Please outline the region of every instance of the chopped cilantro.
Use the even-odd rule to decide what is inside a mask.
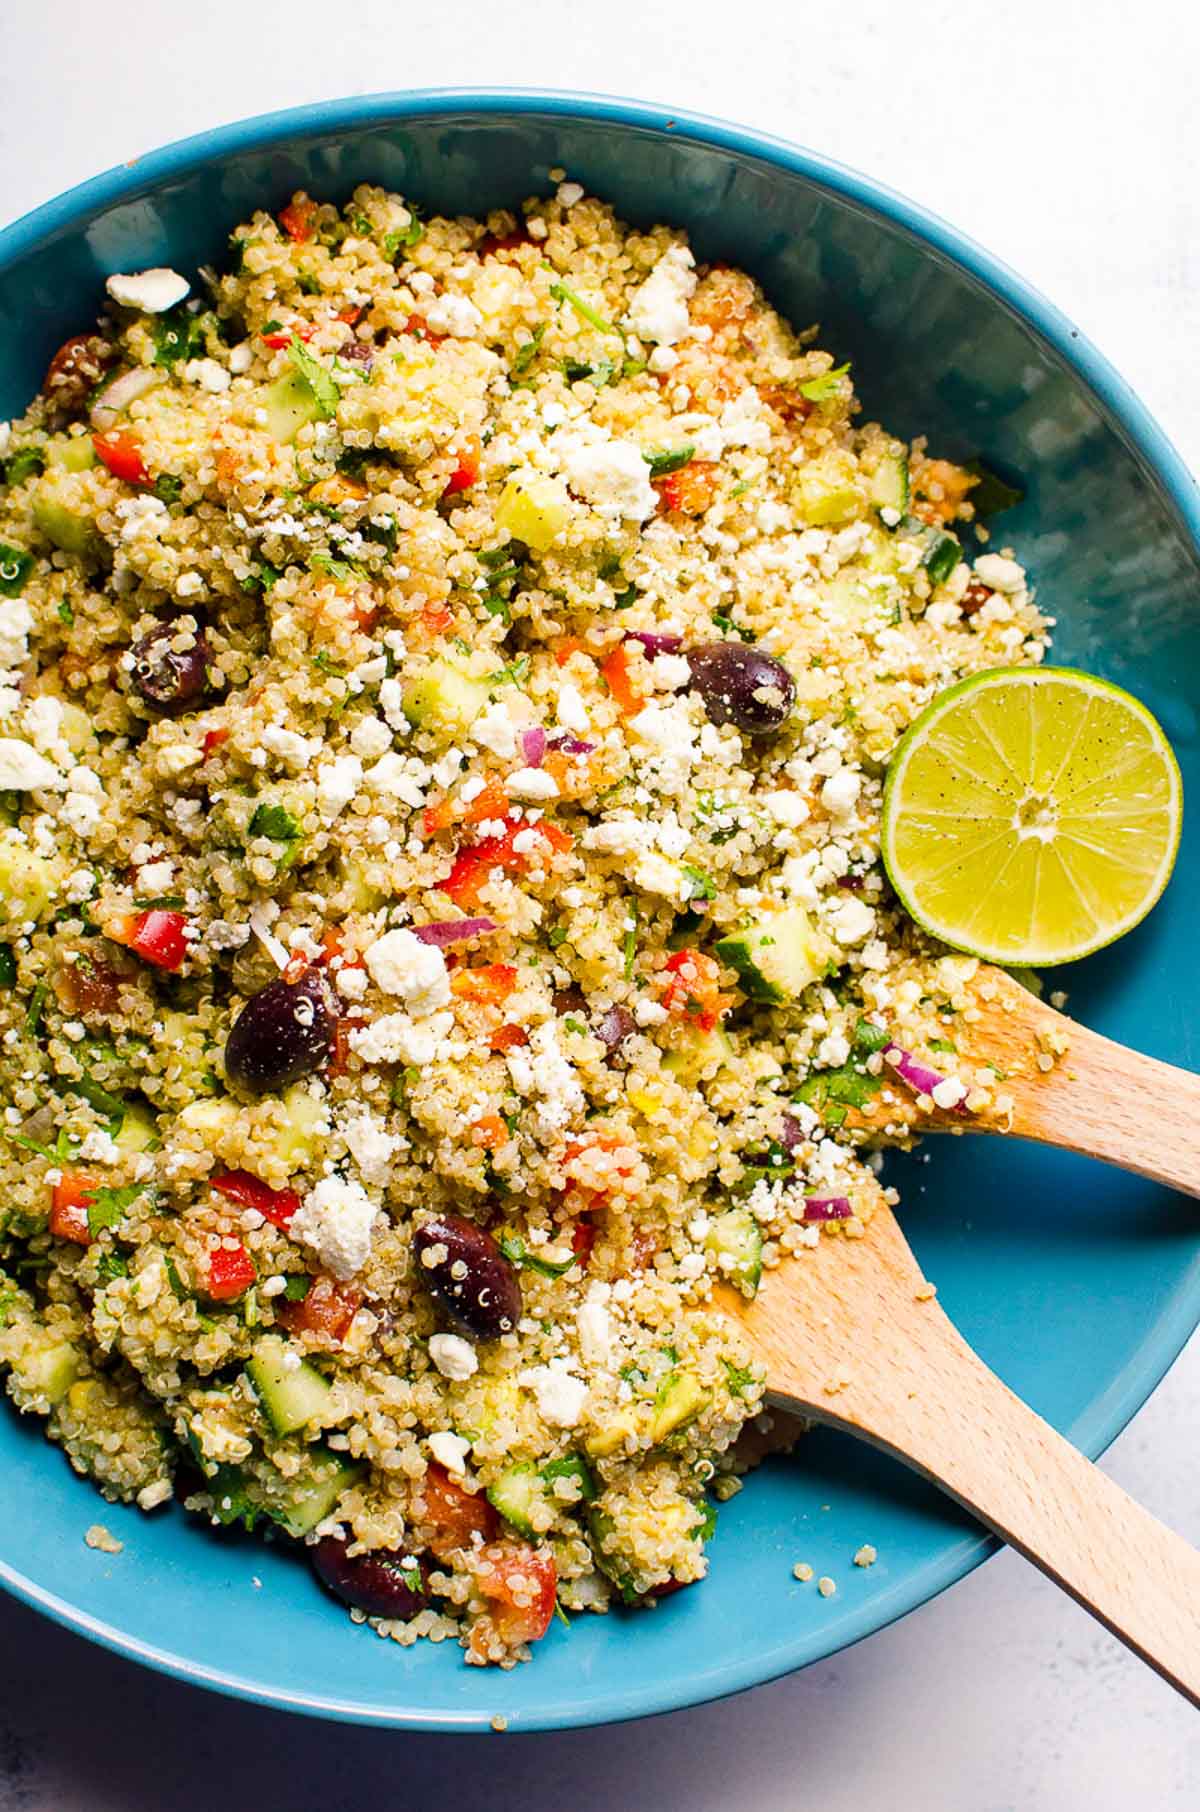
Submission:
[[[253,837],[262,836],[275,841],[290,843],[300,838],[302,833],[294,815],[284,807],[276,803],[264,802],[257,806],[249,822],[248,834]]]
[[[0,542],[0,596],[14,598],[20,595],[34,565],[33,557],[23,550],[9,544]]]
[[[44,980],[37,983],[30,998],[30,1003],[26,1016],[24,1029],[29,1036],[36,1036],[41,1026],[48,989],[48,985]]]
[[[827,1124],[840,1124],[845,1120],[847,1107],[861,1108],[867,1105],[883,1084],[880,1079],[861,1069],[852,1060],[838,1069],[819,1072],[806,1079],[795,1095],[795,1101],[808,1105],[823,1115]]]
[[[697,1506],[700,1519],[690,1532],[692,1538],[707,1541],[715,1534],[718,1514],[716,1506],[707,1498],[702,1498]]]
[[[334,662],[326,650],[320,650],[311,656],[311,665],[325,676],[339,678],[344,677],[344,670]]]
[[[283,1296],[286,1301],[293,1302],[299,1302],[305,1300],[310,1290],[312,1283],[312,1278],[305,1273],[287,1275]]]
[[[551,285],[550,293],[554,300],[569,305],[579,317],[601,332],[619,336],[621,330],[606,320],[581,297],[571,286],[561,280]]]
[[[10,946],[0,944],[0,988],[11,988],[15,986],[17,978],[17,967],[15,955]]]
[[[651,478],[665,476],[682,468],[693,460],[696,450],[694,444],[686,444],[674,449],[662,449],[655,451],[643,451],[643,457],[649,466]]]
[[[703,871],[685,864],[682,870],[690,885],[689,900],[710,900],[716,897],[717,888],[713,877]]]
[[[530,667],[530,658],[526,655],[519,655],[510,663],[487,677],[486,683],[490,686],[504,684],[521,685],[528,675]]]
[[[519,1268],[532,1270],[545,1277],[555,1278],[563,1275],[575,1265],[576,1259],[574,1253],[565,1261],[548,1261],[529,1251],[523,1240],[516,1236],[506,1235],[499,1240],[500,1249],[507,1260]]]
[[[153,494],[161,501],[167,505],[178,500],[182,490],[182,479],[174,474],[162,473],[155,478],[152,488]]]
[[[557,948],[566,940],[568,933],[567,928],[563,926],[556,926],[549,933],[548,939],[549,943],[552,948]]]
[[[257,1521],[266,1514],[262,1506],[254,1502],[247,1493],[246,1484],[241,1472],[235,1466],[221,1466],[213,1477],[206,1482],[206,1489],[211,1498],[211,1515],[223,1526],[241,1525],[248,1532],[252,1532]]]
[[[155,317],[152,326],[152,336],[154,348],[153,364],[169,369],[181,361],[192,357],[202,348],[203,338],[202,317],[191,313],[183,303],[165,313]]]
[[[128,1262],[124,1255],[114,1250],[108,1249],[101,1253],[97,1268],[98,1281],[103,1284],[129,1275]]]
[[[958,1048],[953,1041],[941,1038],[929,1039],[929,1049],[934,1052],[955,1054]]]
[[[628,980],[632,977],[637,955],[637,937],[640,914],[639,902],[635,899],[630,902],[629,912],[630,922],[623,944],[623,977]]]
[[[417,205],[409,201],[406,205],[411,217],[407,226],[392,230],[384,236],[383,247],[385,255],[394,264],[397,260],[397,252],[415,246],[423,236],[424,227],[418,216]]]
[[[744,642],[751,643],[756,639],[754,632],[734,622],[732,618],[723,613],[713,613],[710,621],[727,635],[735,635]]]
[[[332,374],[314,357],[294,334],[288,347],[288,357],[296,371],[308,384],[317,406],[319,419],[330,419],[333,415],[340,397],[340,388]]]
[[[732,1396],[742,1398],[748,1395],[756,1380],[753,1370],[748,1367],[739,1367],[726,1360],[721,1360],[726,1376],[728,1390]]]
[[[68,628],[73,626],[75,620],[73,608],[67,600],[63,599],[56,605],[56,613],[58,617]]]
[[[319,281],[313,273],[307,271],[303,271],[298,274],[297,281],[298,286],[302,293],[312,296],[317,296],[321,294],[321,286]]]
[[[631,584],[627,587],[614,595],[614,609],[619,610],[629,609],[636,601],[639,595],[636,585]]]
[[[99,1187],[85,1195],[89,1235],[93,1238],[106,1229],[115,1227],[124,1217],[128,1209],[142,1196],[148,1193],[146,1184],[136,1183],[120,1188]]]
[[[854,1046],[859,1050],[869,1054],[881,1051],[890,1043],[890,1036],[886,1029],[875,1024],[864,1017],[859,1017],[854,1032]]]
[[[281,571],[268,562],[259,562],[240,582],[242,590],[252,595],[269,592],[282,575]]]
[[[512,370],[517,376],[521,376],[526,372],[536,356],[539,350],[546,331],[546,323],[540,323],[533,330],[530,338],[524,342],[517,348],[512,361]]]
[[[347,583],[366,576],[366,571],[359,562],[349,559],[339,559],[324,553],[316,553],[308,561],[309,571],[318,571],[326,573],[340,583]]]
[[[851,369],[848,362],[827,372],[799,386],[800,395],[809,401],[822,402],[829,400],[839,393],[839,380]]]
[[[568,383],[584,380],[588,381],[596,388],[603,388],[613,381],[616,371],[614,361],[608,358],[603,358],[590,362],[568,358],[563,361],[562,370]]]

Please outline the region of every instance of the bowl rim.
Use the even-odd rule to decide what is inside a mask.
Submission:
[[[650,131],[732,152],[785,170],[893,225],[974,280],[1063,360],[1090,392],[1200,559],[1200,487],[1167,435],[1113,365],[1046,296],[963,231],[874,178],[781,137],[700,113],[617,96],[583,91],[516,86],[423,88],[330,99],[254,115],[179,139],[75,185],[0,229],[0,275],[12,269],[49,239],[85,225],[96,212],[156,190],[226,157],[308,136],[463,113],[486,117],[555,115]],[[651,1689],[610,1689],[583,1719],[569,1711],[518,1715],[521,1731],[579,1728],[681,1710],[769,1682],[856,1643],[935,1597],[1000,1549],[1001,1542],[981,1530],[897,1589],[840,1625],[832,1641],[808,1632],[749,1661],[721,1662],[693,1673],[686,1685],[665,1680]],[[69,1630],[171,1677],[276,1709],[376,1727],[462,1733],[489,1733],[489,1714],[436,1712],[284,1690],[149,1644],[69,1603],[0,1559],[0,1586]],[[1066,1433],[1093,1460],[1106,1449],[1155,1389],[1194,1330],[1200,1311],[1195,1291],[1177,1290],[1114,1383]]]

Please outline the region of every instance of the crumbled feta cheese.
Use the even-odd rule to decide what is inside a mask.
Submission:
[[[676,691],[689,685],[691,681],[691,669],[687,658],[682,655],[665,653],[657,656],[651,662],[651,672],[656,687],[663,691]]]
[[[556,1360],[527,1370],[519,1375],[518,1382],[535,1393],[539,1411],[545,1421],[554,1427],[572,1428],[578,1425],[588,1396],[588,1385],[568,1371],[564,1361]]]
[[[120,305],[150,313],[163,313],[183,300],[189,293],[190,285],[187,279],[172,269],[163,267],[154,267],[138,273],[114,273],[107,278],[105,287],[110,297]]]
[[[582,1357],[587,1364],[602,1367],[607,1366],[611,1358],[611,1323],[609,1313],[602,1303],[589,1300],[581,1305],[577,1312],[576,1323]]]
[[[116,1142],[108,1132],[102,1129],[94,1129],[86,1134],[79,1149],[79,1156],[83,1161],[111,1164],[117,1161],[121,1154]]]
[[[850,894],[837,904],[828,917],[829,928],[837,941],[844,946],[851,946],[862,942],[874,930],[876,914],[872,908]]]
[[[986,585],[1000,592],[1017,592],[1025,588],[1025,574],[1019,564],[1013,560],[997,554],[985,554],[974,560],[975,575]]]
[[[373,760],[383,755],[391,746],[392,732],[387,723],[375,716],[367,715],[357,721],[350,732],[349,742],[354,754],[365,760]]]
[[[29,607],[21,598],[0,598],[0,668],[8,670],[19,668],[28,657],[28,636],[33,626],[33,618]]]
[[[430,332],[457,338],[471,338],[482,324],[482,316],[478,308],[467,298],[458,294],[446,293],[433,299],[425,310],[425,323]]]
[[[202,389],[212,394],[219,394],[230,388],[231,380],[229,372],[213,358],[189,359],[183,367],[183,375],[186,381],[195,383]]]
[[[62,783],[61,771],[28,743],[18,738],[0,738],[0,790],[22,791],[54,787]]]
[[[459,1382],[469,1379],[478,1369],[478,1360],[475,1350],[469,1341],[455,1334],[437,1333],[430,1337],[428,1347],[430,1357],[438,1371],[449,1380]]]
[[[807,802],[799,791],[782,789],[769,792],[762,796],[761,802],[767,813],[776,823],[792,829],[806,822],[810,814]]]
[[[529,801],[547,800],[558,797],[559,787],[553,776],[542,769],[531,767],[524,767],[509,775],[505,782],[506,789],[513,798]]]
[[[370,1255],[372,1233],[379,1212],[359,1182],[332,1174],[322,1178],[305,1198],[289,1223],[289,1236],[310,1246],[316,1251],[324,1268],[344,1282],[360,1271]]]
[[[319,810],[327,822],[332,822],[357,794],[363,778],[363,765],[356,754],[345,754],[321,765],[317,772],[316,799]]]
[[[270,724],[263,729],[261,736],[262,746],[277,757],[283,764],[294,771],[301,771],[307,767],[319,747],[318,743],[280,725]]]
[[[648,464],[639,448],[630,441],[611,440],[595,443],[581,442],[566,448],[563,471],[569,485],[602,515],[614,519],[626,518],[642,522],[655,513],[659,496],[650,481]]]
[[[449,1431],[440,1431],[429,1436],[427,1444],[435,1459],[451,1473],[462,1473],[465,1468],[466,1457],[470,1449],[470,1443],[466,1438]]]
[[[203,753],[201,749],[185,742],[172,742],[160,749],[155,759],[155,766],[159,777],[168,782],[179,780],[203,761]]]
[[[469,736],[475,743],[485,748],[502,760],[511,759],[515,754],[517,745],[515,728],[506,705],[501,701],[497,701],[476,717],[470,728]]]
[[[245,341],[232,348],[229,354],[229,369],[235,375],[241,375],[248,371],[253,361],[253,349],[249,341]]]
[[[561,1049],[557,1021],[550,1020],[537,1027],[530,1036],[527,1060],[530,1073],[530,1086],[538,1098],[537,1118],[544,1129],[563,1128],[586,1107],[586,1098],[571,1063]]]
[[[400,996],[413,1017],[424,1017],[449,1004],[451,996],[449,979],[443,954],[436,946],[425,943],[407,928],[397,928],[386,933],[366,949],[364,959],[373,980],[384,992]]]
[[[564,729],[581,735],[589,729],[589,720],[582,696],[577,687],[568,682],[560,686],[557,697],[556,716],[558,724]]]
[[[343,966],[335,971],[334,980],[337,991],[343,998],[354,1001],[362,999],[366,992],[368,980],[363,968]]]
[[[381,1016],[364,1027],[351,1029],[349,1040],[351,1049],[367,1065],[401,1063],[424,1068],[434,1061],[440,1046],[453,1024],[453,1015],[443,1012],[432,1016],[418,1024],[405,1012]]]
[[[365,781],[373,789],[398,800],[414,809],[419,809],[425,801],[425,786],[432,777],[424,765],[394,751],[388,751],[365,772]]]
[[[666,1007],[642,994],[635,1001],[633,1011],[635,1022],[640,1027],[645,1028],[665,1023],[669,1016]]]
[[[827,1035],[821,1042],[817,1049],[816,1056],[818,1064],[824,1068],[838,1069],[847,1062],[850,1052],[850,1042],[842,1032],[834,1032]]]
[[[727,444],[762,451],[768,447],[771,437],[771,426],[763,412],[762,402],[758,392],[753,386],[748,386],[724,406],[720,418],[720,426]]]
[[[168,893],[173,882],[174,870],[171,860],[163,860],[145,864],[137,871],[136,890],[139,897],[146,898]]]
[[[632,298],[626,319],[633,332],[660,345],[672,345],[685,335],[689,326],[688,303],[697,286],[693,255],[686,246],[672,245],[662,256]]]
[[[844,820],[852,814],[861,789],[861,776],[850,768],[840,768],[824,782],[821,793],[822,803],[835,822]]]
[[[691,882],[676,863],[654,850],[639,854],[634,869],[634,877],[638,888],[685,905],[691,896]]]
[[[399,1136],[389,1132],[382,1120],[368,1109],[364,1108],[346,1116],[340,1126],[342,1136],[365,1182],[382,1186],[388,1181],[391,1173],[391,1159],[401,1143]]]

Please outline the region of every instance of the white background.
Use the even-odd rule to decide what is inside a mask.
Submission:
[[[724,116],[793,138],[885,180],[958,224],[1044,289],[1116,361],[1193,465],[1200,465],[1200,360],[1196,355],[1200,241],[1199,11],[1185,0],[911,0],[871,6],[862,0],[496,0],[487,5],[325,0],[166,0],[0,0],[0,222],[102,169],[182,135],[274,107],[392,87],[528,84],[624,94]],[[1178,1699],[1012,1555],[1003,1555],[942,1599],[853,1651],[792,1679],[716,1707],[605,1732],[490,1740],[417,1739],[341,1730],[226,1703],[140,1672],[0,1602],[0,1812],[209,1812],[217,1804],[334,1812],[449,1804],[453,1812],[726,1812],[877,1812],[1193,1812],[1200,1800],[1200,1721]],[[1200,1343],[1194,1345],[1106,1461],[1124,1485],[1194,1539],[1200,1539]]]

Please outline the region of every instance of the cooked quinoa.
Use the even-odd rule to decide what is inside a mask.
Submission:
[[[937,689],[980,668],[1042,658],[1045,627],[1014,559],[981,548],[967,472],[859,421],[851,375],[734,269],[697,266],[680,232],[631,230],[569,183],[513,215],[423,221],[397,196],[362,186],[342,211],[304,196],[237,229],[226,273],[114,275],[103,315],[61,350],[28,413],[0,430],[0,1082],[3,1099],[0,1350],[9,1392],[109,1499],[188,1509],[294,1541],[353,1612],[398,1641],[456,1638],[476,1663],[523,1659],[553,1614],[646,1600],[704,1577],[716,1510],[763,1441],[761,1376],[709,1297],[720,1278],[751,1294],[787,1254],[861,1231],[879,1186],[851,1110],[904,1085],[883,1061],[891,1040],[938,1068],[942,1107],[979,1090],[953,1049],[953,1016],[974,965],[928,944],[893,904],[877,858],[882,777],[897,739]]]

